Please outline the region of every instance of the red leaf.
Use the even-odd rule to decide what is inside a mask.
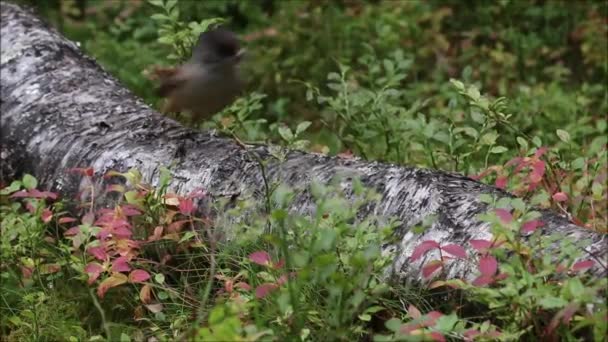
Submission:
[[[535,183],[541,182],[540,181],[544,175],[545,171],[545,164],[543,161],[539,160],[535,162],[534,162],[532,166],[533,170],[530,176],[530,180]]]
[[[137,269],[132,271],[129,275],[129,282],[134,283],[139,283],[144,282],[150,278],[150,274],[146,271],[141,269]]]
[[[572,269],[574,271],[578,271],[587,269],[593,267],[593,265],[596,263],[592,260],[588,259],[589,260],[580,261],[573,264]]]
[[[113,192],[124,193],[126,190],[124,186],[120,184],[110,184],[112,185],[108,185],[106,189],[107,192]]]
[[[247,291],[251,290],[251,286],[248,284],[243,282],[239,282],[235,284],[234,287],[237,287],[242,289],[246,291]]]
[[[126,204],[128,205],[123,205],[121,209],[122,209],[123,214],[128,217],[141,215],[141,211],[140,211],[132,205],[130,204]]]
[[[542,221],[538,220],[532,220],[524,223],[521,228],[521,232],[523,233],[527,233],[535,231],[538,228],[544,225],[544,224]]]
[[[278,269],[282,268],[285,264],[285,260],[283,259],[281,259],[277,264],[273,265],[273,268]]]
[[[412,332],[424,326],[419,323],[413,323],[411,322],[403,325],[399,328],[399,332],[404,335],[408,335]]]
[[[191,215],[194,210],[194,204],[191,198],[180,198],[179,203],[179,209],[180,213],[187,216]]]
[[[127,278],[124,274],[120,273],[114,273],[113,275],[107,278],[103,281],[101,283],[98,288],[97,293],[100,298],[103,298],[108,289],[118,286],[127,282]]]
[[[71,217],[61,217],[63,218],[59,218],[58,222],[59,224],[70,223],[76,221],[76,219]]]
[[[442,247],[441,248],[442,250],[458,258],[462,258],[465,259],[468,257],[464,248],[458,245],[454,244],[449,244]]]
[[[415,248],[411,256],[410,255],[410,260],[413,262],[420,258],[421,257],[427,252],[435,248],[439,248],[441,246],[436,242],[431,240],[428,240],[424,241],[419,245]]]
[[[495,280],[497,281],[506,279],[509,275],[510,274],[506,273],[502,272],[504,273],[500,273],[494,277],[494,281]]]
[[[152,300],[152,294],[151,290],[152,290],[151,286],[148,284],[144,284],[140,290],[139,297],[142,303],[146,304],[150,304]]]
[[[163,226],[156,226],[153,233],[150,237],[149,235],[148,241],[155,241],[159,240],[162,236],[163,230]]]
[[[506,224],[510,223],[513,219],[512,215],[509,210],[498,208],[499,209],[495,209],[495,212],[497,216],[498,216],[502,223]]]
[[[563,192],[556,192],[552,197],[553,200],[557,202],[564,202],[568,200],[568,195]]]
[[[287,274],[282,274],[284,275],[281,275],[277,281],[277,283],[280,287],[281,286],[287,282],[288,278]]]
[[[64,236],[70,236],[77,235],[80,231],[80,227],[76,226],[69,229],[64,232]]]
[[[407,312],[410,317],[414,319],[418,319],[418,318],[422,317],[422,315],[419,309],[413,305],[411,303],[408,307]]]
[[[478,330],[474,329],[470,329],[466,331],[463,334],[465,341],[473,341],[473,338],[481,333]]]
[[[183,227],[183,225],[191,221],[187,220],[180,220],[172,223],[171,223],[167,229],[167,232],[170,233],[176,233],[181,231]]]
[[[270,264],[271,260],[271,259],[268,253],[264,251],[257,251],[249,255],[249,259],[253,262],[257,264],[265,266]]]
[[[53,216],[52,212],[50,209],[46,208],[44,208],[42,214],[41,213],[41,218],[44,223],[46,223],[50,222]]]
[[[469,241],[469,244],[476,250],[480,252],[482,252],[492,247],[492,241],[480,239],[474,239]]]
[[[439,260],[433,260],[429,262],[422,268],[422,273],[424,278],[427,278],[431,276],[435,271],[443,266],[443,262]]]
[[[478,277],[471,283],[475,286],[484,286],[493,282],[493,281],[492,277],[483,275],[482,275]]]
[[[98,246],[96,247],[89,247],[87,250],[87,252],[99,260],[104,261],[106,260],[107,256],[106,252],[104,247]]]
[[[72,168],[68,170],[68,172],[73,173],[80,174],[84,176],[92,177],[94,174],[94,169],[91,167],[87,168]]]
[[[579,306],[580,305],[576,303],[572,303],[568,305],[563,309],[559,312],[563,315],[562,320],[563,324],[568,324],[572,318],[574,314],[578,311]]]
[[[537,158],[539,158],[547,152],[547,147],[541,147],[537,149],[534,156]]]
[[[91,211],[87,212],[82,218],[82,223],[85,224],[91,225],[93,224],[95,220],[95,216],[93,212]]]
[[[111,270],[114,272],[127,272],[131,270],[130,266],[129,266],[127,257],[122,256],[118,258],[113,262]]]
[[[498,268],[498,263],[495,257],[493,256],[484,256],[480,258],[479,263],[479,269],[482,275],[489,276],[494,276]]]
[[[102,266],[98,263],[94,262],[88,263],[85,267],[84,271],[89,275],[88,284],[90,285],[95,282],[95,281],[100,275],[104,270]]]
[[[21,266],[22,276],[27,279],[27,278],[31,278],[33,273],[33,268],[25,266]]]
[[[422,324],[427,327],[431,327],[435,325],[437,320],[444,315],[441,312],[437,311],[432,311],[426,314],[425,315],[425,320]]]
[[[278,285],[273,283],[264,283],[256,288],[255,293],[256,297],[259,298],[263,298],[267,296],[270,293],[278,288]]]
[[[440,333],[435,331],[434,332],[430,332],[429,336],[433,339],[433,341],[445,342],[446,340],[444,336]]]
[[[500,189],[505,189],[507,185],[508,181],[508,178],[504,176],[500,176],[499,178],[498,176],[495,182],[495,186]]]
[[[46,198],[54,200],[59,196],[55,193],[47,191],[41,191],[36,189],[32,189],[28,191],[22,190],[14,193],[9,197],[12,198],[33,198],[46,199]]]
[[[190,198],[193,198],[200,199],[205,197],[206,195],[205,191],[201,188],[197,188],[190,192],[191,193],[187,196]]]

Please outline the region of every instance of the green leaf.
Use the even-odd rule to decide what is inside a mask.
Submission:
[[[520,198],[516,198],[511,201],[511,203],[512,207],[518,211],[520,212],[524,212],[526,208],[525,202]]]
[[[371,316],[368,314],[362,314],[358,316],[359,319],[363,321],[367,322],[371,321]]]
[[[159,7],[164,7],[163,0],[148,0],[148,4],[149,3],[152,5]]]
[[[159,284],[164,284],[165,280],[165,276],[163,274],[159,273],[158,273],[154,276],[154,280]]]
[[[311,122],[309,121],[304,121],[300,123],[299,123],[296,129],[296,135],[299,135],[307,129],[311,124]]]
[[[400,319],[394,318],[392,318],[385,322],[385,326],[390,330],[394,332],[397,332],[399,329],[402,323]]]
[[[506,147],[502,146],[493,146],[495,147],[491,148],[490,153],[497,154],[503,153],[509,150]]]
[[[470,86],[467,91],[467,95],[474,101],[476,102],[480,100],[481,95],[479,89],[476,89],[478,88],[474,86]]]
[[[21,181],[14,180],[10,185],[11,186],[6,187],[1,190],[0,191],[0,195],[5,195],[10,194],[17,191],[21,188],[22,184]]]
[[[279,134],[284,140],[288,142],[292,140],[294,136],[293,135],[292,131],[286,126],[281,125],[281,126],[278,127],[278,132]]]
[[[578,157],[580,158],[576,158],[573,162],[572,160],[571,167],[575,170],[581,170],[584,168],[585,164],[585,158],[583,157]]]
[[[157,21],[163,21],[170,20],[170,18],[166,15],[161,13],[157,13],[150,16],[151,19]]]
[[[25,174],[23,177],[22,182],[23,186],[27,189],[29,190],[34,189],[37,187],[38,183],[36,179],[36,178],[29,174]]]
[[[482,124],[485,122],[485,115],[482,113],[476,110],[472,110],[470,114],[473,121],[477,123]]]
[[[518,143],[523,149],[528,150],[528,145],[527,141],[523,138],[521,137],[517,137],[516,139]]]
[[[570,136],[568,132],[564,130],[558,129],[557,129],[556,133],[557,135],[563,142],[568,143],[570,142]]]
[[[494,145],[498,137],[498,134],[494,131],[484,134],[479,141],[484,145]]]
[[[453,328],[459,320],[457,315],[455,313],[451,313],[453,314],[440,316],[434,325],[434,329],[436,329],[443,332],[449,332],[453,330]]]
[[[465,85],[464,87],[464,83],[458,80],[452,79],[450,79],[450,81],[455,88],[459,91],[464,91]]]
[[[181,239],[180,239],[178,243],[182,243],[182,242],[190,240],[190,239],[196,235],[196,233],[192,231],[189,231],[185,232]]]
[[[546,309],[552,309],[561,308],[567,305],[568,303],[567,301],[561,298],[558,297],[548,296],[543,297],[539,302],[542,307]]]

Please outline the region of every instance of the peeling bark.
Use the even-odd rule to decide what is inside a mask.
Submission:
[[[92,166],[99,173],[136,167],[152,185],[158,180],[160,166],[173,165],[173,190],[183,194],[201,186],[214,196],[229,194],[242,198],[264,198],[264,183],[258,162],[243,148],[232,140],[188,129],[156,112],[134,96],[71,42],[30,13],[14,5],[1,3],[1,42],[0,75],[1,93],[2,173],[4,180],[29,172],[38,178],[40,183],[67,196],[74,196],[79,190],[79,180],[65,171],[70,168]],[[399,242],[385,247],[385,251],[395,251],[396,258],[387,273],[403,280],[421,280],[421,264],[438,256],[432,252],[420,261],[412,263],[408,260],[414,248],[423,240],[434,240],[442,244],[452,243],[465,246],[470,239],[490,239],[489,224],[478,221],[475,216],[487,209],[477,198],[481,193],[511,196],[492,187],[457,174],[350,159],[342,159],[292,150],[284,163],[270,162],[267,167],[269,181],[279,180],[300,189],[290,210],[308,214],[314,207],[307,187],[313,181],[326,183],[335,176],[344,177],[343,187],[350,188],[348,180],[358,176],[365,186],[375,188],[382,198],[378,204],[364,208],[363,213],[397,218],[403,223],[396,232]],[[606,275],[607,236],[577,227],[563,217],[549,211],[542,211],[543,233],[561,233],[567,239],[574,241],[589,240],[583,257],[596,259],[595,275]],[[464,277],[469,279],[475,275],[474,265],[463,261],[451,261],[446,266],[447,278]],[[422,234],[415,234],[409,229],[433,214],[437,220]],[[247,146],[263,159],[271,159],[268,146]]]

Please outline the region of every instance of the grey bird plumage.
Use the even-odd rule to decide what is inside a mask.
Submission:
[[[244,53],[235,34],[223,28],[218,28],[201,34],[189,60],[174,70],[169,76],[162,79],[157,94],[168,99],[164,112],[176,112],[187,111],[191,113],[194,121],[198,121],[207,119],[231,104],[240,95],[244,85],[239,73],[238,67],[242,59]]]

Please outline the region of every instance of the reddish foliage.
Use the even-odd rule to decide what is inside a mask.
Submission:
[[[495,182],[495,186],[500,189],[503,189],[503,191],[506,187],[508,182],[508,178],[504,176],[498,176]]]
[[[441,249],[446,252],[458,258],[466,259],[468,257],[464,248],[458,245],[454,244],[447,244],[449,245],[442,246]]]
[[[58,198],[58,195],[55,193],[47,191],[41,191],[36,189],[33,189],[29,190],[21,190],[12,194],[9,198],[30,198],[45,199],[49,199],[54,200]]]
[[[495,212],[497,216],[498,216],[502,223],[507,224],[508,224],[513,221],[513,217],[510,211],[505,209],[499,208],[494,210],[496,211]]]
[[[260,265],[265,266],[269,265],[271,263],[271,259],[268,253],[264,251],[256,251],[258,252],[251,253],[249,256],[250,261]]]
[[[432,260],[424,265],[422,269],[422,273],[424,278],[428,278],[436,271],[443,266],[443,262],[439,260]]]
[[[484,256],[480,258],[479,263],[479,269],[482,275],[489,276],[493,276],[496,274],[498,267],[498,263],[495,257],[493,256]]]
[[[49,223],[51,220],[53,216],[53,214],[51,210],[47,208],[44,208],[42,213],[41,214],[41,218],[44,223]]]
[[[428,240],[424,241],[419,245],[415,248],[411,256],[410,255],[410,260],[413,262],[417,260],[430,250],[440,247],[439,243],[436,242],[431,240]]]
[[[587,269],[593,267],[593,266],[595,263],[595,261],[588,259],[587,260],[581,261],[574,263],[571,269],[574,271],[578,271]]]
[[[469,244],[476,250],[479,252],[484,252],[491,248],[493,244],[492,241],[480,239],[472,239],[474,240],[469,240]]]
[[[75,218],[69,217],[61,217],[63,218],[59,218],[58,223],[61,224],[75,222],[76,220]]]
[[[194,209],[194,204],[192,199],[188,198],[180,198],[179,201],[179,209],[180,213],[184,215],[189,216],[193,213]]]
[[[543,226],[544,224],[542,221],[538,220],[533,220],[523,223],[523,224],[521,228],[521,232],[524,233],[529,233],[533,232],[538,228]]]
[[[87,167],[89,168],[72,168],[68,170],[68,172],[82,175],[88,177],[92,177],[94,174],[94,169],[91,167]]]
[[[568,195],[563,192],[558,192],[554,194],[553,193],[552,199],[557,202],[564,202],[568,200]]]
[[[131,269],[128,263],[128,258],[124,256],[121,256],[116,259],[112,264],[112,266],[111,270],[114,272],[127,272],[131,270]]]
[[[482,275],[478,277],[471,283],[475,286],[484,286],[493,282],[494,281],[492,277],[490,276],[489,276]]]
[[[150,278],[150,274],[146,271],[141,269],[137,269],[132,271],[129,275],[129,281],[132,283],[139,283],[147,281]]]
[[[418,319],[418,318],[422,317],[421,311],[416,307],[414,305],[410,304],[408,307],[408,308],[407,312],[410,317],[414,319]]]
[[[89,276],[88,283],[90,285],[95,282],[95,281],[100,275],[104,270],[102,266],[98,263],[94,262],[87,264],[84,270]]]
[[[104,247],[100,246],[96,246],[98,247],[89,247],[86,252],[93,256],[97,259],[103,261],[105,261],[108,257],[108,256]]]
[[[434,341],[445,342],[446,340],[444,336],[440,333],[435,331],[431,332],[430,331],[429,335],[432,339]]]
[[[265,297],[275,290],[279,288],[279,285],[272,283],[264,283],[257,287],[255,291],[255,294],[257,298],[263,298]]]

